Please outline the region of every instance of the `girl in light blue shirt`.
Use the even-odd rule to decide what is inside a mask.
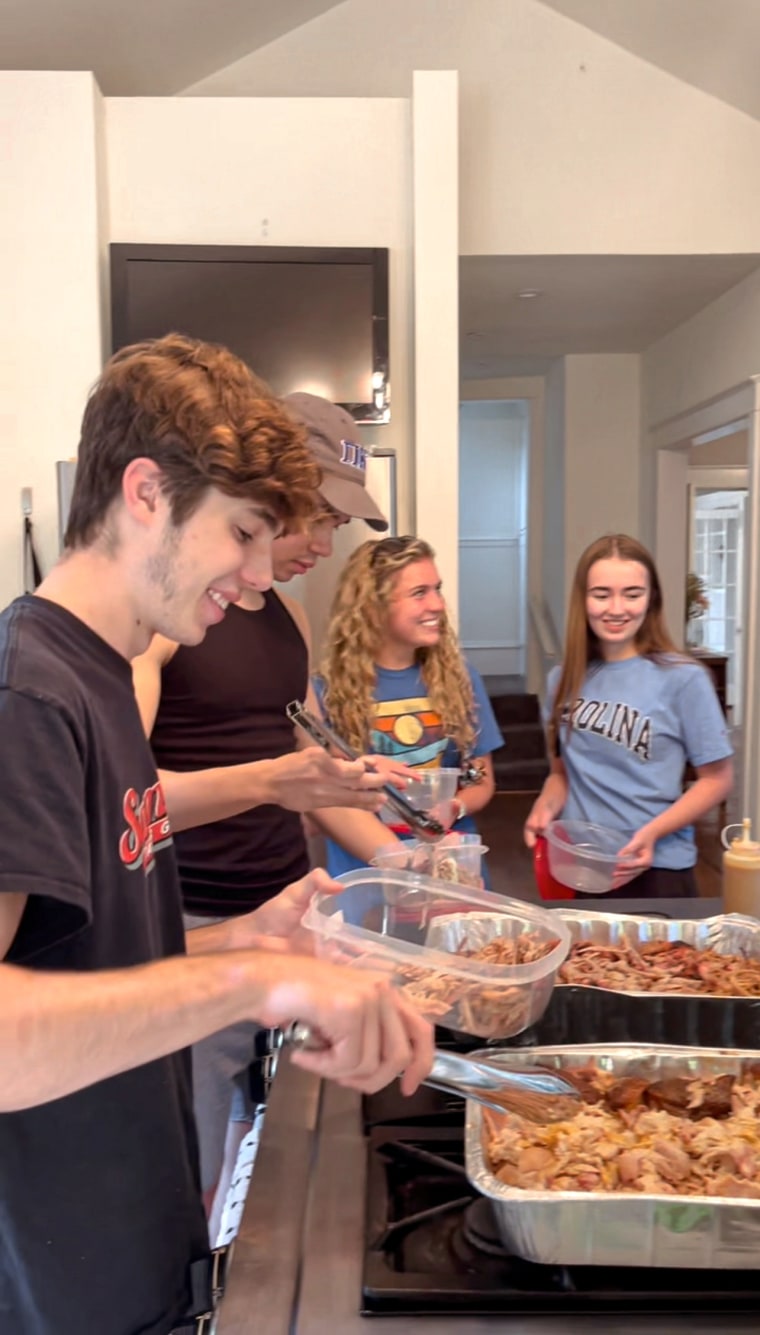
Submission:
[[[723,714],[707,670],[675,647],[664,621],[661,585],[652,556],[638,541],[622,534],[600,538],[585,550],[578,563],[570,599],[563,664],[550,673],[545,706],[552,770],[525,824],[525,839],[530,847],[560,813],[565,820],[586,821],[631,835],[619,856],[627,862],[612,897],[688,897],[696,895],[694,822],[725,800],[732,787],[732,751]],[[684,792],[683,777],[687,762],[695,769],[696,781]]]

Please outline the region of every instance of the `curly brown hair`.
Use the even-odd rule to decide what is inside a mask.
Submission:
[[[366,541],[352,553],[341,574],[333,602],[321,672],[325,689],[325,709],[334,728],[358,750],[365,752],[369,749],[376,679],[376,660],[383,644],[388,613],[400,571],[416,562],[435,559],[434,550],[423,540],[409,536]],[[444,611],[439,640],[433,647],[416,649],[415,658],[420,665],[431,706],[441,717],[445,736],[454,741],[463,759],[471,754],[477,731],[476,706],[469,674],[456,637]]]
[[[662,588],[654,560],[650,553],[638,540],[623,534],[610,534],[598,538],[585,549],[578,560],[570,596],[562,666],[549,726],[550,754],[556,754],[562,716],[566,708],[576,699],[589,666],[602,660],[600,645],[589,624],[586,609],[589,573],[596,561],[612,558],[640,563],[647,571],[649,586],[649,601],[645,617],[636,635],[635,644],[638,655],[662,662],[690,661],[690,656],[677,648],[669,632],[664,617]]]
[[[67,549],[86,548],[102,534],[109,509],[120,495],[123,472],[131,461],[145,456],[161,468],[163,492],[169,497],[173,522],[179,526],[194,513],[211,486],[230,496],[251,499],[268,509],[279,523],[291,525],[307,521],[316,508],[320,472],[307,445],[305,435],[267,385],[228,349],[174,333],[120,349],[107,363],[90,396],[83,416],[74,490],[64,544]]]

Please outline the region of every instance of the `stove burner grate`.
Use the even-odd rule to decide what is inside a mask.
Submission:
[[[508,1254],[498,1230],[491,1202],[484,1198],[474,1200],[465,1211],[462,1221],[461,1235],[475,1251],[507,1260]],[[455,1236],[455,1241],[460,1235],[459,1231]]]
[[[760,1272],[701,1272],[650,1270],[645,1273],[623,1267],[567,1267],[538,1264],[510,1254],[500,1238],[492,1203],[467,1181],[463,1163],[462,1123],[456,1126],[382,1124],[369,1132],[366,1233],[361,1310],[365,1315],[430,1315],[477,1314],[499,1318],[544,1314],[644,1317],[664,1313],[675,1319],[694,1313],[715,1314],[715,1319],[750,1312],[754,1324],[760,1313]]]

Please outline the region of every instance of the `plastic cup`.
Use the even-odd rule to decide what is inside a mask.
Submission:
[[[489,851],[476,834],[472,836],[460,836],[462,842],[452,843],[444,840],[432,846],[433,875],[440,879],[448,880],[459,884],[478,886],[482,885],[482,857]]]
[[[453,815],[453,800],[456,795],[461,770],[457,768],[439,768],[433,769],[416,770],[414,779],[408,780],[404,788],[398,787],[399,793],[415,808],[438,819],[445,829],[449,828]],[[381,818],[386,824],[397,825],[402,824],[400,816],[386,806],[381,809]]]
[[[455,797],[461,772],[460,768],[439,768],[415,771],[415,779],[409,781],[403,791],[404,797],[413,805],[428,813],[440,804],[451,800]]]
[[[469,886],[480,886],[482,882],[482,856],[489,851],[477,834],[463,834],[451,833],[438,842],[407,841],[379,849],[370,861],[370,865],[390,870],[411,872]]]

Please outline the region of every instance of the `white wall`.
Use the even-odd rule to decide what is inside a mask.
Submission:
[[[676,329],[649,347],[642,356],[642,408],[645,426],[650,428],[725,392],[753,375],[760,374],[760,269]]]
[[[673,515],[659,514],[676,485],[675,470],[680,470],[678,486],[685,488],[686,459],[674,462],[663,461],[657,447],[662,435],[661,425],[721,396],[760,372],[760,271],[756,272],[646,350],[641,359],[641,396],[642,426],[640,486],[643,539],[657,551],[658,562],[667,590],[667,606],[674,625],[681,597],[681,549],[686,547],[685,513],[678,499],[679,532],[672,537]],[[722,418],[719,407],[714,425],[733,416],[728,406]]]
[[[3,119],[15,148],[7,163],[8,205],[2,212],[4,316],[1,349],[5,385],[0,463],[0,598],[3,602],[21,590],[21,486],[32,485],[37,534],[46,568],[58,553],[54,460],[75,454],[83,404],[108,348],[107,241],[160,243],[387,246],[390,252],[390,337],[392,421],[382,428],[361,429],[364,440],[394,447],[398,457],[400,526],[412,524],[412,206],[410,103],[402,99],[293,101],[165,99],[102,99],[90,74],[0,74]]]
[[[542,558],[543,586],[540,593],[549,610],[556,633],[561,637],[564,632],[565,614],[565,359],[558,359],[550,369],[546,377],[545,412],[544,491],[544,510]]]
[[[116,242],[389,247],[391,421],[385,426],[359,429],[360,439],[396,449],[397,454],[399,527],[406,532],[413,524],[412,238],[411,122],[409,101],[401,99],[120,99],[107,99],[108,180],[111,239]],[[307,607],[318,654],[338,571],[352,547],[369,535],[365,525],[356,522],[336,536],[335,553],[307,580],[294,580],[287,590]]]
[[[619,355],[572,356],[565,358],[565,596],[569,595],[575,564],[583,549],[593,540],[604,533],[619,532],[637,535],[639,530],[639,486],[640,412],[639,356]]]
[[[461,249],[463,254],[644,253],[754,252],[760,249],[760,123],[683,82],[534,0],[386,0],[349,0],[194,86],[190,92],[203,95],[409,96],[413,69],[458,69],[461,93]]]
[[[624,354],[569,356],[555,363],[546,377],[544,480],[543,595],[558,634],[564,634],[567,603],[578,558],[587,545],[602,534],[614,531],[639,535],[640,407],[639,356]]]
[[[408,524],[411,483],[411,432],[410,317],[411,283],[410,128],[409,105],[404,100],[338,99],[305,100],[156,98],[106,99],[110,236],[113,242],[258,245],[381,246],[390,249],[390,364],[392,415],[389,425],[361,431],[362,438],[396,448],[399,460],[401,512]]]
[[[0,213],[0,607],[23,590],[21,488],[32,486],[35,535],[43,567],[46,571],[57,555],[57,502],[55,460],[75,455],[85,395],[101,368],[102,342],[99,273],[101,246],[97,183],[98,125],[102,100],[90,74],[89,73],[0,72],[0,120],[7,136],[3,167],[4,201]]]

